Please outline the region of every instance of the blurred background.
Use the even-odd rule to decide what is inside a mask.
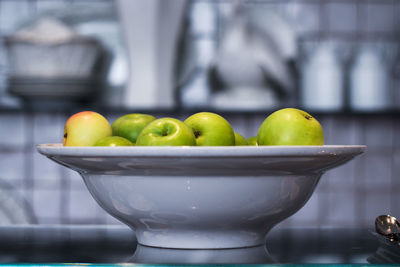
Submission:
[[[367,152],[351,162],[324,175],[312,197],[298,213],[281,223],[278,227],[372,227],[376,216],[388,213],[400,218],[400,49],[400,0],[254,0],[250,1],[202,0],[137,1],[125,0],[0,0],[0,225],[15,224],[120,224],[96,204],[78,174],[47,159],[36,151],[36,143],[61,143],[65,120],[73,113],[84,110],[99,111],[111,122],[121,115],[133,112],[145,112],[159,117],[171,116],[183,119],[200,110],[217,112],[229,120],[235,130],[247,137],[256,136],[259,125],[274,110],[284,107],[299,107],[311,113],[323,124],[327,145],[367,144]]]

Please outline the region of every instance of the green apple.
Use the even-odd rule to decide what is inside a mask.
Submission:
[[[196,137],[196,146],[235,146],[235,137],[234,132],[231,126],[228,121],[221,116],[217,114],[208,112],[201,112],[192,115],[183,122],[190,127],[193,131]]]
[[[268,116],[261,125],[258,132],[257,139],[259,145],[324,145],[324,135],[322,127],[316,119],[306,112],[298,109],[290,108],[286,108],[277,111]]]
[[[257,140],[257,136],[253,136],[246,139],[246,140],[248,144],[248,145],[252,146],[256,146],[258,145]]]
[[[132,146],[134,145],[132,142],[125,138],[118,136],[107,136],[97,141],[94,145],[95,146],[108,146],[112,147],[123,146]]]
[[[141,132],[138,137],[136,141],[136,146],[194,146],[196,143],[195,137],[193,131],[185,124],[181,121],[173,118],[161,118],[153,121],[146,126]]]
[[[246,140],[243,136],[236,132],[234,132],[235,140],[235,146],[247,146],[248,144]]]
[[[115,120],[112,124],[112,128],[113,136],[118,136],[123,137],[130,140],[134,145],[138,136],[145,126],[156,119],[155,117],[147,114],[133,113],[131,114],[127,114],[122,116]]]
[[[64,128],[63,145],[66,146],[93,146],[96,142],[102,138],[112,135],[112,129],[110,123],[100,114],[96,112],[90,111],[83,111],[70,116],[67,121]]]

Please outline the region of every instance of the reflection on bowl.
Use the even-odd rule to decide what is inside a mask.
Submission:
[[[264,245],[266,234],[275,225],[300,209],[311,196],[322,174],[327,170],[340,165],[350,160],[355,156],[364,152],[366,146],[339,146],[233,147],[65,147],[60,145],[38,145],[38,151],[53,160],[80,173],[93,197],[109,213],[135,230],[139,244],[154,247],[196,249],[234,248]]]

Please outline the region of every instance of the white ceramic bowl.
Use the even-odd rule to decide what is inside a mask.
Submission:
[[[366,146],[320,146],[194,147],[63,147],[58,144],[38,144],[38,151],[53,160],[80,173],[93,197],[110,214],[135,229],[138,242],[143,245],[170,248],[200,249],[249,247],[263,244],[269,230],[275,225],[300,209],[311,196],[322,174],[327,170],[345,163],[365,150]]]

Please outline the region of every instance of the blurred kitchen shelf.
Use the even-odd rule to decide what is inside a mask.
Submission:
[[[75,105],[65,106],[61,105],[59,106],[55,105],[47,107],[45,106],[40,106],[8,107],[0,106],[0,115],[6,113],[55,113],[53,112],[63,113],[68,115],[85,110],[89,110],[96,111],[102,114],[116,114],[141,113],[158,114],[166,116],[185,115],[190,115],[195,113],[204,111],[213,112],[223,115],[242,115],[246,116],[261,115],[267,115],[283,107],[278,107],[274,109],[258,110],[250,111],[252,110],[234,110],[207,108],[184,108],[162,109],[158,108],[152,109],[134,109],[122,107],[111,107],[99,105],[79,104],[73,104]],[[305,110],[316,117],[321,116],[332,116],[345,117],[349,116],[364,117],[396,117],[400,118],[400,109],[389,109],[381,111],[356,111],[348,109],[344,109],[339,111],[332,111],[310,110],[297,106],[296,108]]]

